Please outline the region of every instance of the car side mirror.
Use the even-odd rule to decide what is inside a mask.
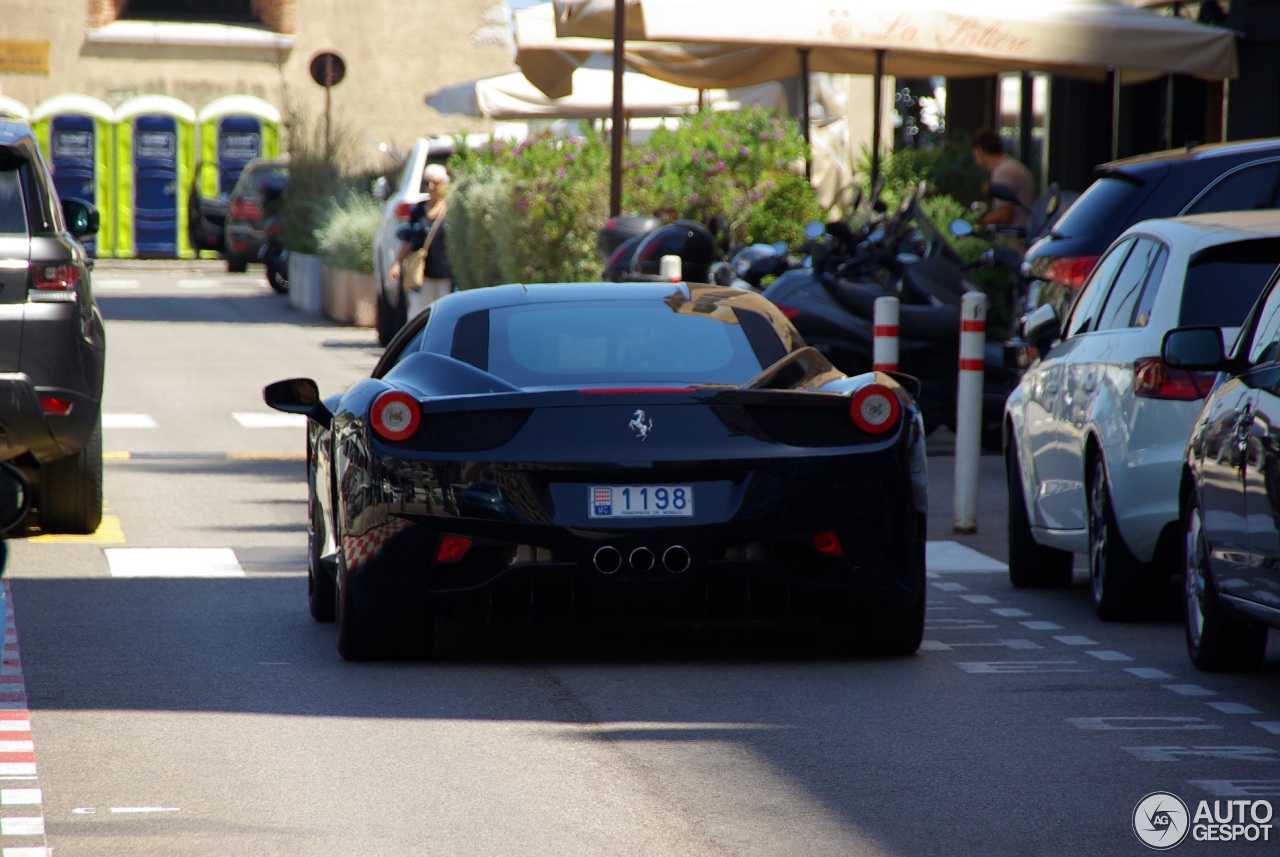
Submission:
[[[1043,304],[1025,316],[1022,322],[1023,338],[1030,344],[1042,355],[1048,352],[1049,348],[1061,337],[1061,324],[1055,307],[1051,304]]]
[[[97,209],[90,203],[82,199],[68,198],[62,201],[62,209],[68,228],[72,235],[78,239],[96,234],[99,228],[99,214]]]
[[[266,386],[263,391],[264,402],[270,407],[283,412],[303,415],[322,423],[327,423],[331,418],[331,414],[321,398],[316,382],[308,378],[296,378],[275,382]]]
[[[1226,368],[1227,362],[1221,329],[1216,327],[1182,327],[1168,331],[1164,336],[1161,348],[1161,358],[1168,367],[1195,371],[1220,371]]]

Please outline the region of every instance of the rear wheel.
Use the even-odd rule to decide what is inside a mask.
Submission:
[[[1007,535],[1009,576],[1011,584],[1018,588],[1040,588],[1065,587],[1071,584],[1074,555],[1070,552],[1042,545],[1034,540],[1026,507],[1022,478],[1016,453],[1011,445],[1006,456],[1007,500]]]
[[[337,649],[343,660],[356,661],[393,659],[425,659],[431,655],[434,643],[434,616],[423,607],[405,606],[362,612],[356,609],[348,586],[343,586],[345,562],[341,545],[338,551],[339,569],[334,581],[337,631]]]
[[[916,653],[922,641],[925,619],[926,599],[924,522],[920,521],[918,537],[906,537],[906,550],[899,560],[914,567],[909,584],[912,591],[909,602],[903,605],[899,599],[887,597],[874,597],[832,607],[825,624],[826,648],[839,655],[906,656]]]
[[[1100,454],[1093,458],[1088,489],[1087,510],[1089,541],[1089,567],[1096,614],[1104,620],[1123,620],[1139,617],[1144,606],[1143,568],[1124,543],[1118,528],[1104,463]]]
[[[1190,659],[1197,668],[1206,671],[1231,671],[1256,669],[1265,659],[1268,627],[1246,621],[1226,611],[1221,604],[1209,567],[1203,536],[1201,509],[1192,497],[1184,514],[1185,558],[1185,636]]]
[[[268,283],[272,290],[279,294],[287,294],[289,287],[289,283],[287,277],[287,273],[282,267],[277,264],[268,264],[266,267],[266,275]]]
[[[88,442],[78,455],[47,463],[41,468],[39,494],[39,523],[44,533],[89,534],[95,532],[101,523],[103,498],[102,432],[100,419],[92,433]]]
[[[321,556],[326,534],[325,525],[319,504],[313,500],[310,505],[308,535],[308,602],[311,615],[317,622],[334,622],[336,607],[335,600],[336,588],[333,579],[322,561]]]

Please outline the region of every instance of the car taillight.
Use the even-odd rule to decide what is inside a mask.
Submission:
[[[1071,289],[1077,290],[1082,287],[1098,261],[1100,256],[1092,256],[1064,257],[1052,261],[1048,268],[1046,279],[1060,283]]]
[[[79,267],[72,265],[38,265],[33,265],[33,283],[35,288],[39,290],[60,291],[69,291],[74,290],[78,283],[81,273]]]
[[[843,547],[838,535],[835,531],[823,531],[812,534],[811,541],[818,553],[824,556],[837,557],[843,556]]]
[[[230,210],[230,214],[233,219],[240,220],[259,220],[263,217],[261,210],[257,203],[250,200],[237,200],[232,203]]]
[[[398,219],[407,220],[412,210],[413,206],[411,203],[405,202],[400,202],[395,209],[395,215]]]
[[[1168,367],[1158,356],[1137,359],[1134,364],[1134,394],[1138,397],[1166,400],[1191,401],[1204,398],[1208,393],[1216,376],[1213,372],[1193,372],[1189,370]]]
[[[897,423],[901,408],[899,400],[891,389],[881,384],[872,384],[859,390],[853,395],[850,407],[851,416],[855,424],[864,431],[874,434],[881,434],[893,428]]]
[[[441,563],[456,562],[465,556],[472,544],[472,539],[464,536],[447,534],[441,537],[436,554],[436,562]]]
[[[373,429],[380,437],[390,441],[402,441],[413,435],[418,428],[421,420],[420,408],[418,402],[408,394],[398,391],[388,391],[377,397],[373,403],[370,413],[370,422]]]

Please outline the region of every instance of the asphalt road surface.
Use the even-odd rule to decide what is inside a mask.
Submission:
[[[1192,828],[1175,854],[1275,854],[1280,833],[1249,818],[1231,842],[1195,840],[1224,830],[1193,823],[1202,801],[1222,813],[1280,807],[1280,645],[1273,643],[1264,671],[1250,675],[1200,675],[1188,662],[1176,617],[1107,625],[1094,617],[1084,576],[1068,591],[1014,591],[1004,568],[1004,481],[999,455],[981,460],[978,533],[953,533],[953,463],[945,436],[932,438],[929,620],[921,652],[901,659],[836,659],[823,656],[804,635],[775,629],[620,625],[565,632],[444,627],[439,658],[417,664],[347,664],[335,653],[333,626],[312,623],[305,604],[305,497],[301,425],[264,407],[260,388],[272,380],[306,374],[332,393],[366,375],[380,353],[372,330],[340,326],[303,313],[267,289],[260,267],[229,276],[216,263],[100,263],[95,279],[108,330],[106,522],[96,535],[14,541],[5,580],[11,621],[0,678],[0,845],[4,857],[141,855],[435,855],[448,856],[878,855],[1141,855],[1150,851],[1136,831],[1163,846]]]

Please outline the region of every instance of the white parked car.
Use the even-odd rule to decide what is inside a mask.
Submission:
[[[1188,435],[1216,375],[1170,369],[1160,359],[1162,338],[1170,328],[1191,324],[1220,326],[1230,343],[1280,261],[1280,211],[1224,212],[1145,221],[1126,229],[1100,260],[1062,324],[1048,304],[1028,317],[1024,331],[1043,356],[1027,370],[1005,405],[1009,567],[1010,581],[1017,587],[1067,586],[1072,579],[1074,553],[1086,554],[1097,614],[1104,619],[1136,618],[1161,600],[1170,575],[1180,570],[1179,483]]]
[[[373,254],[374,276],[378,290],[377,313],[377,332],[380,343],[385,346],[406,321],[407,302],[399,285],[388,283],[386,273],[394,262],[401,243],[396,234],[397,229],[407,222],[412,206],[428,197],[422,173],[429,163],[445,163],[457,151],[454,138],[423,137],[416,140],[394,179],[380,178],[375,184],[375,193],[382,201],[380,225],[373,238]]]

